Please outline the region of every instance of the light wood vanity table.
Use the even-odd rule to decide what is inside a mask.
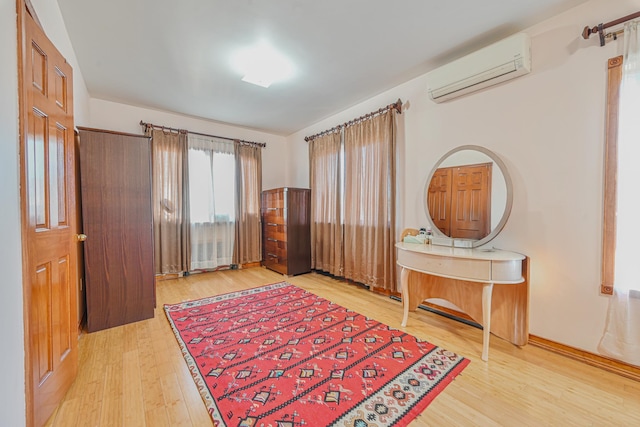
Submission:
[[[504,227],[510,214],[513,198],[512,182],[505,165],[497,155],[483,147],[472,145],[456,147],[443,155],[433,168],[425,184],[425,212],[433,233],[433,244],[397,242],[397,262],[401,269],[401,280],[403,307],[403,327],[407,324],[409,311],[415,311],[424,300],[436,298],[451,302],[483,327],[482,360],[488,361],[489,339],[491,333],[520,346],[528,342],[529,258],[519,253],[485,247]],[[418,230],[408,229],[404,233],[415,235]]]
[[[454,304],[483,326],[483,339],[482,360],[488,361],[490,331],[517,345],[525,345],[528,337],[528,285],[526,281],[526,257],[520,253],[491,249],[458,248],[416,243],[396,243],[397,253],[397,262],[401,268],[401,278],[403,309],[402,327],[407,325],[409,311],[415,311],[421,302],[429,298],[441,298]]]

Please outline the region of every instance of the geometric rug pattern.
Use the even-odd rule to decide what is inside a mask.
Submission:
[[[288,283],[282,282],[246,290],[163,306],[191,373],[215,425],[241,427],[297,427],[348,426],[362,427],[407,426],[469,363],[468,359],[352,311]]]

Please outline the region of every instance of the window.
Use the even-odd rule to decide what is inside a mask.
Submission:
[[[190,205],[190,217],[191,223],[233,222],[235,218],[235,191],[234,187],[235,167],[234,155],[229,153],[222,153],[193,149],[189,149],[189,183]]]
[[[190,227],[191,255],[190,270],[203,270],[212,269],[232,264],[235,243],[236,195],[235,175],[236,162],[233,142],[219,139],[189,134],[188,141],[189,146],[188,150]]]
[[[227,265],[253,263],[261,260],[260,210],[259,206],[262,170],[261,149],[264,145],[172,129],[157,128],[145,123],[145,134],[152,137],[152,143],[155,257],[156,274],[175,273],[200,269],[213,269]]]
[[[613,295],[614,287],[629,289],[638,287],[634,272],[630,270],[634,263],[634,247],[639,237],[637,230],[636,218],[638,209],[636,193],[637,175],[635,171],[640,154],[637,140],[640,133],[640,124],[637,119],[637,113],[640,109],[640,81],[637,77],[623,78],[623,57],[619,56],[608,60],[608,89],[605,155],[603,243],[602,275],[601,293]]]

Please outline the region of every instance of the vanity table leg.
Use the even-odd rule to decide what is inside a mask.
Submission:
[[[403,267],[402,266],[401,273],[401,286],[403,309],[403,319],[401,325],[402,327],[406,327],[408,319],[409,309],[409,295],[408,282],[409,270]]]
[[[488,361],[489,346],[490,332],[491,310],[491,303],[492,295],[493,283],[486,283],[483,285],[482,302],[483,328],[483,348],[481,357],[483,361]]]

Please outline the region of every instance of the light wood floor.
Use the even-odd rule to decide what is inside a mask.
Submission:
[[[640,383],[598,369],[533,346],[518,348],[496,337],[491,337],[490,360],[486,363],[481,361],[482,338],[481,330],[437,315],[420,310],[409,317],[407,332],[471,359],[471,363],[431,404],[410,426],[640,426]],[[162,309],[162,305],[283,281],[283,276],[260,267],[242,270],[223,271],[158,282],[156,317],[145,321],[84,335],[80,339],[80,366],[77,378],[62,404],[48,422],[47,426],[208,426],[212,423],[188,370]],[[381,295],[315,273],[287,278],[288,282],[399,329],[402,315],[401,304]]]

